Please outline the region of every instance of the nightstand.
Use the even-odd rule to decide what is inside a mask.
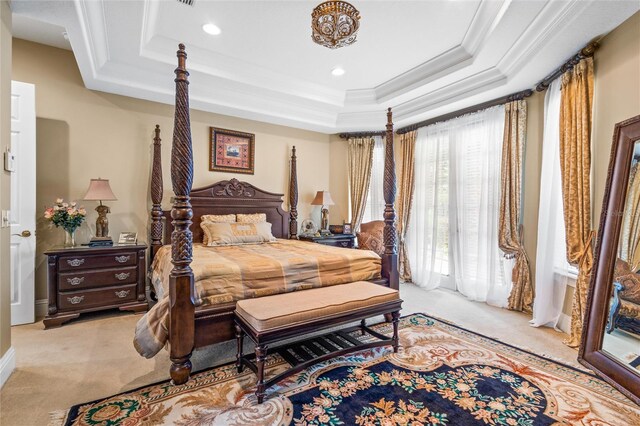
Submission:
[[[59,326],[68,321],[76,318],[82,313],[115,308],[137,312],[148,310],[148,304],[145,293],[146,273],[145,261],[146,245],[115,245],[111,247],[95,247],[55,248],[44,252],[48,257],[48,314],[44,320],[45,329]]]
[[[303,241],[308,241],[326,245],[348,248],[355,248],[355,236],[352,234],[330,234],[332,235],[318,237],[314,236],[299,236],[299,239]]]

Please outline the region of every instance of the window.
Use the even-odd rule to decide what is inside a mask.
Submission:
[[[505,107],[499,106],[465,116],[419,129],[416,144],[414,201],[407,239],[408,253],[415,283],[428,288],[434,288],[442,285],[454,288],[473,300],[486,301],[491,304],[505,307],[511,286],[509,262],[505,260],[498,246],[498,215],[500,192],[500,169]]]
[[[365,208],[363,215],[362,223],[365,223],[376,220],[383,220],[383,215],[385,207],[385,202],[383,192],[385,144],[381,136],[375,136],[374,139],[375,142],[373,156],[370,185]]]

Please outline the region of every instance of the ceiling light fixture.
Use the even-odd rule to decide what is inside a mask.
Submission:
[[[345,70],[343,68],[339,67],[336,67],[332,69],[331,73],[335,76],[341,76],[345,74]]]
[[[218,35],[221,33],[221,29],[217,26],[215,24],[209,23],[202,26],[203,31],[211,35]]]
[[[331,49],[335,49],[350,45],[356,41],[357,32],[359,28],[360,15],[358,10],[348,2],[342,1],[326,1],[315,7],[312,13],[312,38],[316,43]]]

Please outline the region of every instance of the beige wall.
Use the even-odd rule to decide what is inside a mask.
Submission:
[[[137,231],[142,242],[147,240],[149,197],[150,156],[154,125],[160,124],[162,131],[165,192],[164,203],[168,208],[171,190],[169,165],[173,124],[173,106],[93,91],[85,88],[71,52],[14,38],[13,59],[13,79],[36,84],[37,144],[37,207],[42,209],[56,198],[79,199],[84,196],[90,178],[100,177],[109,179],[118,200],[111,202],[110,235],[116,238],[121,231]],[[330,139],[329,135],[192,110],[191,116],[195,174],[194,188],[235,176],[270,191],[286,193],[288,187],[290,147],[297,146],[299,195],[299,222],[319,210],[309,205],[316,191],[329,188]],[[208,126],[213,126],[256,133],[256,154],[255,175],[236,175],[208,171]],[[37,228],[36,299],[46,298],[44,249],[63,242],[63,231],[50,228],[40,219]],[[78,231],[79,241],[87,241],[96,222],[95,202],[83,202],[89,211],[88,224]],[[167,75],[168,85],[174,75]]]
[[[348,179],[348,142],[337,135],[331,135],[330,140],[330,162],[331,164],[329,189],[335,204],[330,209],[330,222],[333,224],[341,224],[350,219]]]
[[[593,146],[593,227],[598,228],[609,162],[614,125],[619,122],[640,114],[640,12],[638,12],[609,34],[602,40],[600,49],[595,54],[594,122],[592,138]]]
[[[542,157],[542,144],[544,120],[544,102],[545,92],[536,92],[527,99],[527,134],[525,150],[523,199],[523,221],[524,243],[530,262],[532,282],[535,287],[535,276],[537,241],[539,200],[540,200],[540,185]]]
[[[12,47],[11,30],[11,13],[8,3],[0,0],[0,136],[0,151],[4,152],[6,147],[10,145],[11,114],[10,110],[11,96],[11,51]],[[9,251],[10,235],[9,228],[1,228],[0,233],[0,357],[2,357],[11,346],[10,319],[10,258]],[[0,210],[8,210],[10,202],[10,175],[2,169],[0,173]]]

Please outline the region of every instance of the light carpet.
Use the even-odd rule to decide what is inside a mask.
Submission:
[[[402,318],[400,326],[401,351],[396,355],[387,349],[367,350],[319,364],[287,379],[269,389],[266,401],[258,406],[253,394],[254,374],[248,371],[238,374],[233,365],[226,365],[195,374],[187,384],[177,387],[164,382],[53,413],[52,425],[137,425],[166,424],[189,425],[285,425],[355,424],[359,425],[390,424],[487,425],[606,424],[615,425],[640,424],[640,409],[610,386],[588,373],[421,314]],[[278,355],[268,357],[268,376],[287,369],[288,364]],[[374,327],[380,332],[390,334],[390,324],[383,323]]]

